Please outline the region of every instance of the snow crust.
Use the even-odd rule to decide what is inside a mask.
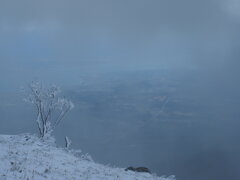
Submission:
[[[122,168],[114,168],[99,164],[84,156],[79,153],[63,148],[59,148],[48,142],[44,142],[35,135],[23,134],[21,135],[0,135],[0,180],[73,180],[175,180],[174,176],[164,177],[159,177],[146,173],[141,173],[126,171]]]

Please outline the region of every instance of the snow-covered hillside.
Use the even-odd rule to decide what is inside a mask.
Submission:
[[[130,171],[126,171],[121,168],[113,168],[96,163],[82,156],[78,153],[74,153],[74,151],[70,151],[63,148],[58,148],[48,143],[41,141],[38,137],[31,135],[25,134],[20,135],[0,135],[0,180],[42,180],[46,179],[53,180],[172,180],[175,178],[172,176],[167,178],[154,176],[147,173],[139,173]]]

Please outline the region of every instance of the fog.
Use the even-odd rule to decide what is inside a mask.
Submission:
[[[240,0],[203,0],[199,1],[185,0],[180,1],[174,0],[123,0],[119,1],[107,0],[100,1],[96,0],[72,0],[68,1],[58,0],[28,1],[0,0],[0,11],[0,130],[0,134],[37,133],[34,108],[22,101],[24,94],[20,90],[33,80],[38,79],[47,85],[56,84],[62,88],[62,94],[74,101],[75,107],[62,122],[54,133],[59,147],[64,145],[64,137],[68,136],[73,142],[72,148],[79,148],[90,154],[96,162],[122,167],[135,166],[146,166],[159,175],[168,175],[175,174],[178,180],[214,180],[238,179],[239,175],[240,147],[239,139],[240,95],[239,74],[240,56]]]

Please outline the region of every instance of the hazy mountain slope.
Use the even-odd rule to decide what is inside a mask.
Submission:
[[[43,142],[35,136],[24,134],[22,135],[0,135],[0,179],[3,180],[34,180],[50,179],[53,180],[123,180],[173,180],[175,177],[162,178],[164,177],[158,177],[145,173],[127,172],[120,168],[113,168],[98,164],[90,160],[83,158],[72,151],[69,151],[65,149],[55,147],[49,143]]]

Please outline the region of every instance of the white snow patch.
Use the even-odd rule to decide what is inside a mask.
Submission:
[[[41,180],[45,179],[50,180],[175,180],[174,176],[166,177],[159,177],[146,173],[141,173],[126,171],[122,168],[114,168],[98,164],[90,160],[80,157],[76,156],[73,152],[63,148],[58,148],[48,143],[44,142],[36,136],[27,134],[20,135],[0,135],[0,180]]]

